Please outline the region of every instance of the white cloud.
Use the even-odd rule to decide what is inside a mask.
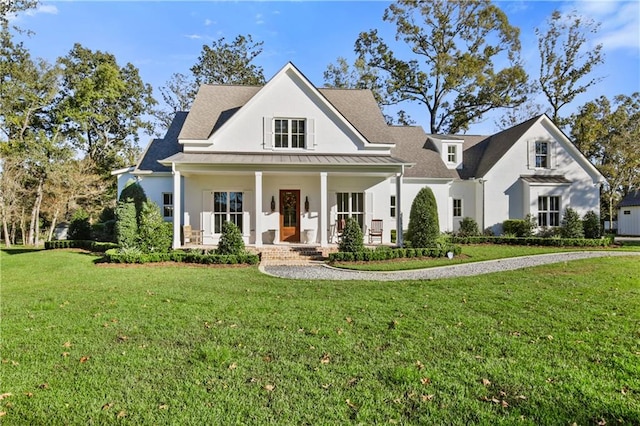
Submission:
[[[198,40],[204,38],[200,35],[196,34],[187,34],[189,35],[185,35],[185,37],[190,39],[193,40]]]
[[[264,24],[264,22],[263,15],[259,13],[255,17],[257,26],[258,25]]]
[[[204,25],[207,26],[209,26],[216,23],[217,22],[210,20],[212,19],[205,19]]]
[[[584,17],[592,19],[601,25],[593,40],[596,44],[602,44],[604,50],[612,50],[624,48],[629,48],[640,51],[640,2],[634,1],[618,1],[609,0],[605,1],[581,1],[573,4],[573,8]]]
[[[49,4],[39,5],[36,9],[31,9],[25,12],[27,16],[34,16],[38,14],[49,14],[56,15],[58,14],[58,10],[56,6],[54,5]]]

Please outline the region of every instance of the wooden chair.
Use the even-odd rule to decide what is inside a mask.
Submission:
[[[346,223],[345,219],[341,219],[337,221],[337,231],[336,229],[337,242],[340,242],[342,238],[343,233],[346,225]]]
[[[183,225],[183,244],[185,245],[189,244],[198,245],[202,244],[202,230],[193,230],[191,225]]]
[[[370,245],[372,243],[374,239],[379,238],[381,244],[382,243],[383,229],[383,220],[377,219],[373,219],[371,222],[371,226],[369,229],[369,241]]]

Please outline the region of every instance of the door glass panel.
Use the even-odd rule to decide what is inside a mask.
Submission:
[[[296,227],[298,219],[297,214],[297,200],[296,193],[292,192],[285,192],[283,196],[283,227]]]

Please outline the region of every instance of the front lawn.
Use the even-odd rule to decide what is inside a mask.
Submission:
[[[2,424],[268,424],[598,424],[640,424],[640,262],[635,258],[601,258],[476,277],[428,281],[380,282],[334,282],[285,280],[261,275],[255,267],[229,269],[200,266],[132,266],[94,265],[95,256],[81,252],[12,250],[1,252],[2,362],[0,366],[0,412]]]

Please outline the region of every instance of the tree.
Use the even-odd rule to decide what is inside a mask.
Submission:
[[[561,223],[560,232],[562,238],[584,238],[584,234],[583,223],[578,214],[577,211],[569,207],[568,206],[565,210]]]
[[[566,123],[559,114],[560,109],[574,100],[577,95],[586,92],[588,88],[599,82],[601,78],[589,78],[588,76],[596,66],[604,62],[602,54],[602,43],[592,47],[587,45],[587,33],[596,33],[599,26],[592,21],[583,19],[574,11],[565,16],[556,9],[547,22],[547,29],[535,29],[538,40],[538,46],[541,63],[540,67],[539,84],[551,107],[551,118],[557,125],[561,126]]]
[[[257,56],[262,53],[263,42],[253,42],[251,35],[239,35],[230,43],[226,42],[224,37],[212,42],[210,46],[204,45],[197,62],[191,69],[196,85],[208,84],[264,85],[265,81],[262,67],[252,63]]]
[[[430,187],[424,187],[417,194],[411,206],[407,239],[411,242],[411,247],[418,248],[434,246],[440,234],[439,222],[436,199]]]
[[[402,40],[414,55],[407,60],[400,59],[378,35],[377,29],[361,33],[355,45],[356,53],[364,60],[367,66],[377,70],[384,82],[386,99],[390,102],[414,101],[425,105],[429,116],[431,133],[449,132],[454,133],[464,130],[490,110],[518,105],[524,101],[529,90],[526,73],[519,61],[520,44],[518,28],[511,26],[505,14],[487,0],[468,2],[399,0],[386,10],[383,19],[396,25],[396,40]],[[509,63],[504,68],[496,70],[494,64],[499,61]]]
[[[599,215],[592,210],[590,210],[584,215],[583,220],[583,226],[585,238],[596,239],[601,237],[602,233],[600,223],[600,219]]]
[[[602,196],[603,211],[607,212],[608,220],[613,221],[615,206],[620,199],[627,194],[630,189],[640,187],[640,91],[629,96],[625,95],[619,95],[613,98],[613,102],[603,96],[582,106],[577,113],[571,116],[572,137],[577,148],[600,170],[607,182],[603,189]]]
[[[347,219],[339,244],[339,251],[344,252],[350,252],[355,253],[364,251],[363,233],[359,223],[355,218],[351,217]]]
[[[170,250],[172,243],[172,225],[164,221],[158,205],[148,199],[144,201],[140,214],[140,220],[138,228],[138,241],[139,247],[143,253],[158,252],[166,252]]]
[[[226,255],[236,255],[243,254],[245,250],[245,247],[241,232],[237,225],[230,221],[226,221],[222,227],[222,232],[216,252],[217,254]]]
[[[155,117],[163,124],[165,128],[169,128],[176,113],[189,110],[197,92],[198,87],[193,78],[181,73],[174,73],[164,86],[159,89],[165,105],[165,109],[157,109],[154,113]]]
[[[74,146],[95,162],[99,172],[106,174],[116,168],[132,164],[139,153],[138,143],[140,131],[153,132],[153,124],[143,117],[153,112],[152,107],[157,103],[152,95],[152,87],[143,82],[136,67],[129,63],[122,67],[118,65],[115,56],[109,53],[89,50],[76,43],[69,54],[59,60],[63,67],[63,78],[59,110],[61,116],[65,117],[65,136],[74,142]]]

